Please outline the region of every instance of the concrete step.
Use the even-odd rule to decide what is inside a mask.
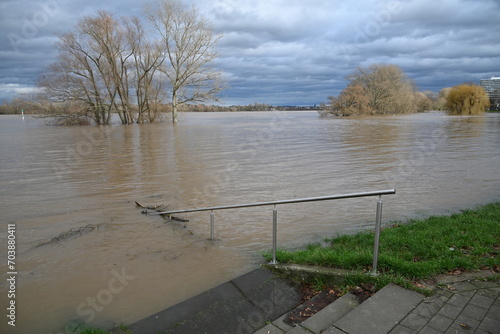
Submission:
[[[318,334],[329,328],[331,326],[338,320],[353,310],[359,304],[355,295],[348,293],[336,300],[302,323],[295,327],[289,325],[283,321],[287,315],[287,313],[253,334],[280,334],[284,333],[297,334],[307,333],[309,334],[313,333]]]
[[[356,296],[351,293],[347,293],[314,315],[303,322],[298,326],[287,333],[296,334],[303,333],[299,327],[307,330],[312,333],[319,334],[330,327],[336,322],[356,308],[359,304],[356,298]]]
[[[338,299],[294,328],[283,322],[286,314],[262,328],[253,334],[345,334],[387,334],[402,320],[423,300],[424,296],[418,293],[403,288],[394,284],[389,284],[360,305],[353,294],[349,293]]]
[[[367,300],[336,322],[327,330],[322,333],[329,334],[347,333],[350,334],[363,334],[367,333],[374,334],[387,334],[393,328],[423,300],[424,296],[416,292],[408,290],[394,284],[389,284]]]

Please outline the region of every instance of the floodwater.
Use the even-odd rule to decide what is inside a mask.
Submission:
[[[183,113],[176,127],[170,123],[99,127],[54,127],[41,125],[40,121],[16,116],[0,116],[0,196],[1,226],[0,297],[2,312],[0,328],[1,333],[62,333],[67,322],[78,319],[96,327],[134,322],[253,269],[263,262],[260,252],[272,248],[272,207],[258,207],[215,212],[215,242],[210,242],[209,212],[177,215],[190,222],[169,222],[158,216],[141,214],[134,201],[149,205],[168,205],[172,210],[380,190],[396,188],[397,195],[384,196],[383,222],[452,212],[500,199],[500,114],[456,117],[437,112],[409,115],[353,118],[321,118],[314,112],[242,112],[238,113]],[[278,245],[282,248],[294,248],[326,237],[373,227],[377,197],[311,203],[278,205]],[[7,256],[8,224],[14,224],[16,240],[15,271],[15,298],[9,298]],[[8,326],[6,304],[15,299],[16,327]],[[64,238],[62,234],[81,229],[81,233]],[[89,234],[82,228],[90,224],[94,228]]]

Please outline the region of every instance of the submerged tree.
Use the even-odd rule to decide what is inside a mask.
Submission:
[[[436,106],[438,110],[447,109],[445,108],[446,102],[447,97],[452,88],[450,87],[446,87],[441,89],[438,95]]]
[[[372,113],[372,109],[369,105],[369,98],[366,94],[364,89],[359,85],[349,85],[340,93],[335,105],[336,109],[340,111],[340,115],[345,116],[360,114],[367,114]]]
[[[166,55],[167,60],[161,70],[165,73],[170,84],[173,122],[177,123],[177,112],[180,105],[191,102],[202,102],[212,100],[217,100],[217,94],[222,90],[221,73],[213,69],[211,65],[218,56],[214,49],[221,36],[215,34],[213,25],[205,18],[201,16],[195,8],[187,8],[179,0],[159,0],[146,6],[146,16],[161,36],[162,48]]]
[[[451,88],[446,97],[445,107],[451,114],[471,115],[475,115],[483,112],[490,107],[490,103],[489,98],[483,88],[477,85],[463,84]]]
[[[78,22],[74,30],[60,35],[56,46],[59,53],[57,62],[50,65],[40,79],[38,85],[47,97],[56,102],[64,103],[71,102],[78,102],[87,114],[97,124],[109,124],[113,112],[118,114],[123,124],[129,124],[136,121],[135,101],[132,97],[133,81],[138,79],[142,74],[133,70],[133,52],[145,45],[140,45],[141,38],[129,38],[133,34],[132,25],[127,25],[125,19],[121,22],[114,19],[112,15],[104,11],[99,11],[96,16],[86,16]]]
[[[146,118],[149,122],[153,122],[159,117],[161,110],[161,105],[165,98],[164,79],[160,74],[159,70],[165,60],[165,56],[160,47],[160,43],[154,40],[150,40],[146,37],[144,29],[140,20],[136,17],[124,21],[127,32],[127,39],[132,53],[132,84],[135,95],[135,101],[137,105],[137,123],[144,123]]]
[[[170,109],[166,104],[170,94],[173,122],[177,122],[177,112],[179,105],[191,102],[203,102],[209,100],[217,100],[217,93],[222,89],[221,74],[210,67],[217,56],[214,48],[220,37],[214,33],[213,25],[207,20],[199,15],[195,8],[189,9],[176,0],[160,0],[154,4],[146,7],[146,16],[158,33],[148,36],[140,18],[132,17],[116,19],[107,11],[99,11],[96,15],[83,17],[71,31],[59,35],[57,44],[58,60],[49,66],[39,79],[38,86],[43,95],[42,100],[63,105],[72,104],[74,113],[67,116],[72,118],[76,115],[90,119],[97,124],[109,124],[113,113],[117,114],[123,124],[150,122],[155,121],[163,110]],[[64,114],[56,116],[64,118]]]
[[[362,87],[365,94],[368,99],[368,105],[370,109],[379,114],[390,113],[406,113],[414,111],[413,96],[416,91],[414,84],[397,65],[392,65],[374,64],[367,68],[358,67],[354,74],[349,77],[350,81],[349,85],[358,85]]]
[[[346,116],[356,114],[372,114],[405,113],[428,110],[432,105],[431,101],[424,95],[417,92],[415,85],[404,73],[397,65],[390,65],[376,64],[366,68],[360,67],[352,74],[348,76],[349,84],[340,94],[333,105],[334,113]]]
[[[59,36],[59,40],[56,46],[59,53],[57,62],[50,65],[40,78],[37,86],[41,88],[41,94],[45,96],[47,100],[50,100],[56,103],[71,103],[80,104],[82,108],[79,113],[87,116],[93,120],[96,124],[108,124],[111,116],[111,105],[104,89],[104,84],[99,72],[98,66],[100,62],[99,54],[94,54],[91,50],[91,43],[83,36],[82,31],[76,31],[63,34]]]

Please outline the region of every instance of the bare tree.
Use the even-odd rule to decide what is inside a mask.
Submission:
[[[86,17],[79,21],[74,31],[59,35],[59,40],[56,44],[59,54],[57,62],[50,65],[46,72],[42,74],[38,84],[49,98],[58,102],[66,102],[70,101],[84,103],[94,122],[98,124],[109,124],[112,111],[118,112],[123,123],[130,123],[130,101],[128,95],[127,69],[126,65],[129,54],[123,41],[123,33],[119,24],[107,12],[101,11],[94,17]]]
[[[423,92],[415,92],[414,97],[415,102],[417,110],[415,111],[419,112],[423,112],[425,111],[434,109],[434,103],[431,98],[430,98]],[[436,95],[435,93],[431,92],[426,92],[429,94]]]
[[[348,77],[350,81],[349,85],[357,85],[363,88],[365,94],[369,99],[368,104],[371,109],[380,114],[387,113],[406,113],[415,111],[414,96],[416,89],[414,84],[397,65],[390,65],[376,64],[366,68],[359,67],[354,74]]]
[[[218,56],[214,49],[221,36],[215,34],[213,25],[205,18],[201,16],[195,8],[187,8],[179,0],[159,0],[145,6],[145,12],[147,17],[161,37],[162,47],[166,55],[167,60],[162,68],[170,83],[172,108],[172,122],[177,123],[177,113],[179,106],[191,102],[202,102],[212,100],[217,100],[217,94],[222,90],[221,73],[214,70],[211,65]]]
[[[334,106],[334,110],[338,111],[337,113],[343,116],[349,116],[355,114],[366,114],[371,113],[372,110],[369,105],[369,99],[364,90],[361,86],[357,85],[348,85],[340,94],[337,100],[337,102]]]
[[[59,36],[59,40],[56,45],[59,52],[58,61],[50,65],[46,71],[41,76],[38,82],[38,87],[42,88],[43,94],[52,101],[61,103],[66,102],[77,102],[85,105],[85,111],[92,120],[97,124],[108,124],[111,116],[111,105],[107,102],[106,94],[103,88],[103,83],[100,77],[98,67],[100,60],[100,56],[91,54],[88,40],[78,31],[63,34]]]
[[[79,23],[77,28],[89,41],[89,51],[98,59],[95,64],[104,83],[109,98],[109,102],[120,117],[123,124],[128,124],[132,123],[134,118],[131,109],[129,71],[128,60],[133,55],[125,37],[125,31],[122,25],[112,17],[112,15],[104,11],[99,11],[95,17],[85,17]]]
[[[123,124],[150,122],[154,122],[165,108],[166,92],[170,90],[173,121],[177,122],[177,111],[180,105],[191,102],[203,102],[209,100],[217,100],[217,93],[222,89],[221,74],[210,67],[217,56],[213,49],[220,37],[214,34],[212,24],[198,14],[195,8],[187,9],[175,0],[160,0],[154,5],[147,6],[147,16],[161,38],[149,39],[140,19],[134,17],[117,20],[110,14],[101,10],[94,16],[87,16],[80,20],[72,31],[60,35],[56,46],[59,53],[58,61],[48,67],[39,80],[38,84],[45,96],[41,99],[58,103],[70,103],[78,113],[93,120],[97,124],[109,124],[112,113],[117,113]]]
[[[141,21],[135,17],[124,21],[127,32],[127,39],[131,49],[133,60],[134,69],[132,82],[135,92],[135,97],[137,105],[137,123],[144,123],[145,116],[149,122],[154,122],[160,113],[159,107],[163,100],[163,88],[162,81],[158,76],[158,70],[162,65],[165,59],[165,55],[161,50],[159,43],[147,39]]]
[[[415,85],[398,66],[393,65],[376,64],[366,68],[361,67],[357,68],[355,72],[347,77],[349,84],[336,98],[330,97],[332,108],[328,113],[345,116],[365,114],[376,114],[420,112],[432,109],[432,102],[423,94],[418,92]]]

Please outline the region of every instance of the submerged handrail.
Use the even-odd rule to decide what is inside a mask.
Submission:
[[[363,197],[385,195],[394,194],[397,192],[393,189],[389,190],[378,191],[368,192],[363,192],[347,194],[326,196],[304,198],[283,200],[242,204],[223,206],[219,206],[202,208],[181,210],[176,210],[161,212],[156,212],[155,214],[169,215],[171,214],[182,213],[195,212],[206,211],[219,210],[240,208],[249,207],[272,205],[287,204],[307,202],[318,201],[341,199],[350,198]]]
[[[381,196],[395,194],[397,190],[393,189],[388,190],[374,191],[325,196],[294,199],[252,203],[209,207],[192,209],[180,210],[175,210],[149,213],[149,214],[168,215],[180,213],[184,213],[206,211],[210,211],[211,240],[214,240],[214,211],[218,210],[233,209],[250,207],[274,205],[273,214],[273,255],[271,264],[277,264],[276,259],[277,237],[277,212],[276,205],[299,203],[307,202],[331,200],[376,196],[380,196],[377,204],[374,249],[372,275],[376,275],[377,274],[376,270],[378,261],[379,240],[381,227],[382,207],[382,203]]]

